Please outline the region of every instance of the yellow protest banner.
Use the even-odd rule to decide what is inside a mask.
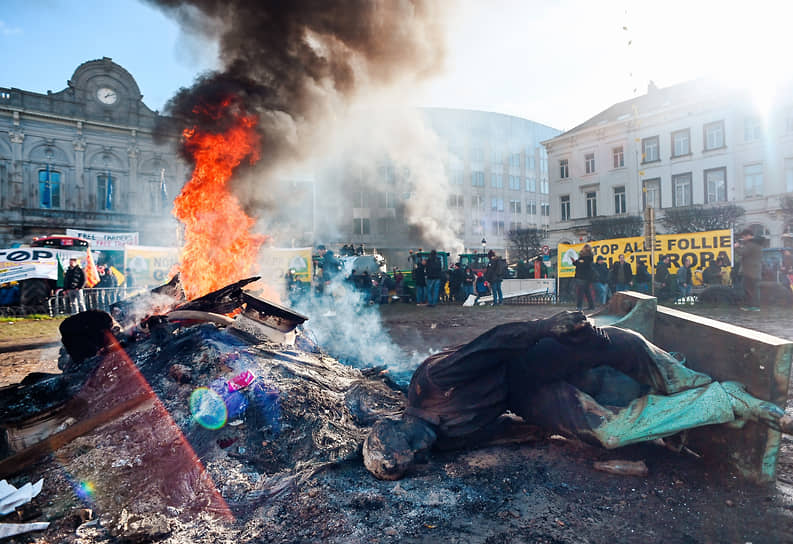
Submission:
[[[284,284],[287,272],[292,269],[297,280],[301,282],[310,283],[312,278],[312,247],[303,247],[301,248],[263,248],[259,255],[257,272],[267,284],[273,287],[280,287]]]
[[[674,270],[678,268],[685,257],[691,257],[693,269],[705,267],[719,256],[728,258],[731,266],[733,258],[733,230],[718,230],[694,233],[657,235],[655,242],[655,263],[651,263],[651,249],[642,236],[586,242],[575,244],[558,244],[558,278],[575,277],[575,267],[572,263],[578,256],[579,251],[587,243],[592,247],[595,257],[602,255],[606,260],[609,269],[622,253],[635,274],[637,263],[642,262],[647,265],[648,271],[652,271],[662,255],[670,255],[670,269]]]
[[[125,256],[125,273],[127,285],[131,287],[152,287],[161,285],[169,281],[179,259],[179,249],[174,247],[136,246],[128,245],[124,248]]]

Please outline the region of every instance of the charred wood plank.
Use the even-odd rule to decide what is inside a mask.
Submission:
[[[6,478],[18,473],[22,470],[33,464],[43,456],[55,451],[77,438],[117,418],[151,399],[152,395],[147,392],[143,391],[134,397],[121,402],[102,412],[86,418],[65,429],[26,449],[12,455],[0,461],[0,478]]]
[[[203,296],[177,306],[175,310],[193,310],[218,313],[223,314],[228,313],[242,306],[243,302],[243,287],[261,278],[258,276],[253,276],[239,281]]]

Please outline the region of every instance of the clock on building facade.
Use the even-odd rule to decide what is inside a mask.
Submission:
[[[112,105],[116,103],[118,99],[118,94],[114,89],[107,87],[100,87],[96,93],[98,100],[104,104],[108,105]]]

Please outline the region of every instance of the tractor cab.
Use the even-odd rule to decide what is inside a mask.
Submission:
[[[430,252],[421,250],[415,252],[411,252],[410,259],[412,267],[415,267],[421,260],[426,259],[428,260],[430,256]],[[441,262],[442,270],[447,270],[449,266],[449,252],[436,251],[437,255]]]
[[[459,255],[459,261],[461,268],[465,269],[467,267],[471,268],[473,272],[485,271],[489,263],[489,259],[487,253],[464,253]]]

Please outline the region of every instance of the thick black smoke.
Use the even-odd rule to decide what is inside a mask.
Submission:
[[[335,105],[351,101],[360,90],[370,85],[383,86],[407,78],[419,79],[439,71],[443,57],[440,4],[446,0],[291,0],[273,1],[251,0],[147,0],[178,21],[186,32],[197,33],[218,40],[222,69],[200,77],[191,88],[181,89],[166,105],[166,112],[184,126],[198,125],[207,130],[223,130],[223,120],[197,114],[209,103],[221,101],[229,95],[235,96],[244,110],[259,115],[262,140],[261,164],[274,167],[283,159],[296,158],[306,153],[301,136],[317,121],[332,115]]]

